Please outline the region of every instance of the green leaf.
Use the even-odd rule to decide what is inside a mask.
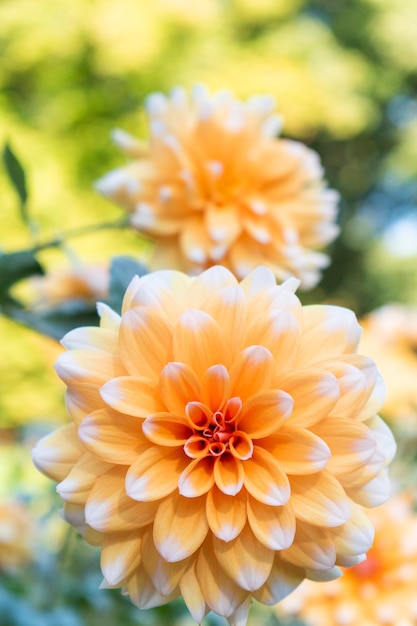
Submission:
[[[18,306],[12,304],[4,305],[0,311],[8,317],[27,326],[40,333],[55,339],[59,340],[69,331],[82,326],[98,326],[99,320],[95,305],[89,304],[84,301],[77,299],[69,300],[53,308],[41,311],[23,310]]]
[[[43,275],[44,271],[38,260],[31,252],[25,251],[6,254],[0,254],[0,301],[6,296],[9,290],[14,284],[23,279],[36,275]]]
[[[30,226],[29,216],[27,210],[28,190],[27,192],[26,177],[25,172],[19,160],[8,143],[6,143],[3,150],[3,157],[5,168],[11,183],[17,194],[20,202],[20,208],[22,219],[26,225]]]
[[[125,256],[119,256],[113,258],[111,263],[109,293],[108,304],[116,311],[120,313],[123,299],[126,290],[133,277],[137,275],[141,276],[148,273],[147,267],[133,258]]]

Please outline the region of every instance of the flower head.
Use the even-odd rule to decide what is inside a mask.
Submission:
[[[260,264],[269,267],[280,281],[292,276],[300,277],[303,288],[311,288],[319,280],[320,270],[328,264],[328,257],[317,250],[334,239],[339,230],[335,224],[337,194],[325,187],[318,155],[301,143],[275,137],[280,128],[280,120],[274,113],[274,99],[267,96],[255,96],[243,103],[224,90],[211,96],[204,87],[195,87],[189,99],[184,89],[176,88],[168,98],[158,93],[150,95],[146,104],[150,130],[150,146],[143,145],[122,130],[114,133],[115,142],[133,159],[127,166],[114,170],[97,182],[97,189],[130,212],[132,226],[154,238],[156,244],[152,261],[154,269],[169,267],[195,273],[218,263],[228,268],[241,279]]]
[[[0,573],[4,570],[10,570],[21,566],[31,560],[33,553],[33,547],[32,543],[34,526],[33,521],[24,505],[16,501],[5,501],[0,504]]]
[[[367,352],[377,361],[386,383],[387,395],[384,405],[384,416],[416,434],[417,430],[417,309],[398,304],[388,304],[372,312],[360,321],[363,328],[363,345]]]
[[[51,272],[44,276],[31,278],[31,284],[36,294],[37,302],[40,307],[51,306],[55,306],[72,299],[76,299],[91,303],[107,298],[109,278],[109,271],[105,266],[97,265],[76,265],[68,269]]]
[[[164,604],[181,594],[197,623],[210,610],[227,618],[230,624],[245,624],[252,597],[267,605],[277,603],[305,578],[330,579],[340,574],[338,566],[351,566],[362,560],[373,541],[373,529],[361,506],[378,506],[389,496],[386,468],[396,449],[391,433],[376,414],[383,397],[383,385],[373,361],[356,353],[361,330],[351,311],[333,306],[302,306],[293,291],[299,282],[293,279],[277,287],[272,271],[259,267],[239,283],[227,269],[214,266],[195,278],[173,271],[156,272],[133,280],[125,294],[121,316],[100,304],[101,327],[72,330],[62,341],[68,351],[59,357],[56,371],[68,386],[67,407],[73,422],[42,440],[33,452],[37,467],[59,482],[58,491],[65,502],[65,517],[92,542],[102,546],[101,564],[106,586],[122,586],[137,606],[144,608]]]
[[[371,511],[371,519],[375,527],[375,541],[365,561],[345,571],[344,576],[323,586],[306,580],[293,595],[284,601],[278,608],[279,613],[296,613],[302,617],[309,626],[394,626],[401,624],[414,625],[417,619],[417,604],[415,597],[417,578],[417,515],[413,513],[409,493],[395,497],[379,509]]]

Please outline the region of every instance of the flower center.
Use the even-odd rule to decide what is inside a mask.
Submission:
[[[201,458],[209,455],[216,457],[220,456],[227,452],[242,460],[250,458],[253,452],[253,443],[247,434],[239,430],[237,424],[242,405],[240,398],[234,397],[226,402],[224,406],[214,412],[201,402],[189,402],[185,410],[194,432],[187,440],[184,446],[185,453],[192,458]]]

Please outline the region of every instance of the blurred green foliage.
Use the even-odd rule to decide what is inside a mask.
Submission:
[[[330,301],[350,306],[360,315],[390,301],[417,303],[417,246],[405,246],[394,227],[403,220],[417,236],[417,39],[415,35],[417,4],[414,0],[207,0],[191,3],[187,0],[1,0],[0,7],[0,144],[15,148],[27,176],[22,187],[22,174],[6,148],[6,167],[0,171],[1,203],[0,218],[0,283],[4,315],[37,326],[17,302],[12,288],[25,277],[68,265],[68,251],[85,262],[108,261],[110,256],[127,255],[147,259],[142,240],[130,231],[104,229],[61,245],[43,248],[42,242],[61,238],[66,230],[121,219],[120,210],[93,192],[92,181],[120,163],[120,155],[110,142],[109,131],[116,126],[147,138],[142,103],[151,91],[166,91],[176,85],[204,82],[212,89],[227,87],[242,98],[258,92],[275,94],[284,122],[284,135],[305,142],[320,153],[329,184],[341,193],[341,235],[330,250],[333,261],[316,290],[300,295],[304,303]],[[116,594],[96,591],[98,566],[93,557],[78,548],[67,572],[61,572],[56,555],[45,551],[49,564],[38,564],[22,578],[9,576],[0,591],[0,615],[7,615],[5,626],[35,626],[39,623],[64,626],[96,624],[92,611],[102,624],[176,624],[183,616],[182,609],[168,617],[162,610],[143,618]],[[7,319],[0,319],[3,357],[0,366],[0,432],[18,440],[27,422],[55,422],[64,419],[61,382],[56,379],[51,365],[59,348]],[[50,605],[54,587],[43,589],[44,575],[61,578],[64,598]],[[20,194],[8,182],[11,167],[20,181]],[[9,478],[8,491],[16,489],[14,478]],[[275,618],[263,616],[263,623],[272,625]]]

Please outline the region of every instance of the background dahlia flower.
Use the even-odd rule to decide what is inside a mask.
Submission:
[[[278,608],[279,614],[298,614],[310,626],[414,626],[417,622],[417,602],[415,596],[417,581],[417,516],[412,509],[412,499],[408,493],[394,497],[384,506],[371,512],[371,519],[375,527],[375,542],[367,556],[367,560],[346,571],[342,577],[323,585],[306,581],[292,595],[282,602]]]
[[[121,586],[139,608],[163,605],[181,594],[198,624],[209,610],[227,618],[230,625],[245,625],[252,597],[265,604],[276,604],[306,578],[325,580],[339,576],[339,566],[352,566],[363,560],[373,541],[373,528],[362,508],[377,506],[388,498],[389,488],[386,467],[396,450],[391,433],[376,413],[383,398],[383,385],[373,361],[356,353],[361,330],[352,311],[332,306],[302,306],[294,293],[298,281],[292,279],[277,287],[272,271],[259,267],[239,283],[229,270],[217,266],[194,278],[175,271],[156,272],[133,280],[125,293],[121,316],[100,303],[101,326],[73,330],[62,339],[67,351],[57,359],[57,373],[68,386],[67,405],[72,422],[41,441],[33,452],[35,465],[59,483],[57,489],[64,501],[64,517],[84,534],[87,540],[102,547],[101,562],[105,588]]]
[[[150,134],[150,145],[143,145],[124,131],[115,130],[114,141],[133,159],[128,165],[112,171],[96,183],[97,190],[131,212],[131,226],[152,236],[156,245],[151,263],[153,269],[169,267],[195,273],[218,263],[224,265],[241,279],[260,264],[270,268],[280,281],[294,275],[301,279],[303,288],[312,288],[320,278],[320,270],[328,265],[328,257],[317,250],[333,240],[339,231],[335,221],[338,196],[335,191],[326,188],[318,155],[301,143],[275,137],[280,129],[280,121],[274,112],[274,98],[267,96],[254,96],[244,103],[225,90],[211,96],[204,87],[198,86],[192,90],[190,99],[182,88],[175,88],[169,97],[156,93],[148,97],[146,104]]]
[[[28,510],[21,502],[15,501],[4,501],[0,503],[0,572],[16,569],[31,561],[33,554],[34,522]]]

